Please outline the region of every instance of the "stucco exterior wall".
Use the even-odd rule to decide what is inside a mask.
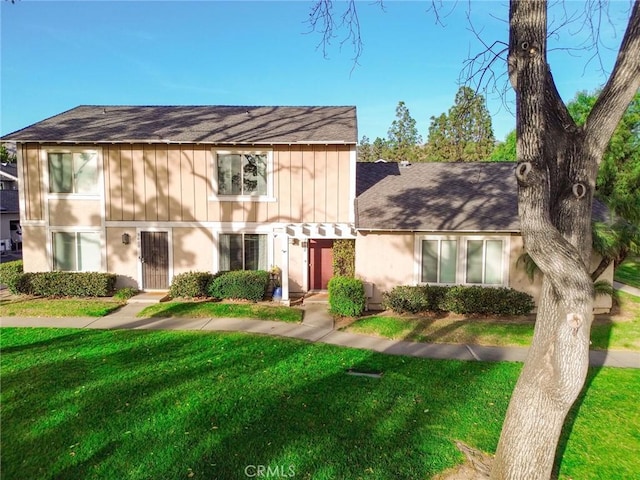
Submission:
[[[213,271],[214,238],[210,229],[202,228],[173,228],[172,233],[173,257],[173,274],[175,275],[189,271]]]
[[[299,241],[295,241],[289,245],[289,290],[291,293],[298,294],[304,292],[304,270],[308,264],[305,259],[306,251],[301,245],[303,243]]]
[[[83,200],[67,198],[49,198],[47,203],[49,214],[49,225],[54,226],[84,226],[101,227],[103,215],[102,212],[102,203],[99,199],[95,200]]]
[[[414,259],[414,235],[410,233],[390,233],[380,234],[359,232],[356,238],[356,276],[373,285],[373,297],[368,300],[369,309],[381,309],[382,293],[389,290],[398,285],[413,285]]]
[[[106,251],[107,271],[112,272],[117,274],[116,288],[129,287],[139,288],[138,281],[138,252],[135,233],[129,228],[111,227],[106,229]],[[130,243],[126,245],[122,243],[122,235],[126,233],[130,234]]]
[[[23,237],[23,267],[25,272],[36,272],[49,271],[50,267],[50,263],[47,256],[46,228],[38,226],[26,226],[22,225]]]

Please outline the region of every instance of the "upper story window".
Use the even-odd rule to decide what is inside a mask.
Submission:
[[[271,170],[271,152],[255,151],[216,151],[217,196],[235,200],[252,200],[268,198],[271,194],[272,175]]]
[[[77,152],[48,152],[49,181],[49,192],[54,193],[85,194],[98,194],[98,153],[95,151],[79,151]]]

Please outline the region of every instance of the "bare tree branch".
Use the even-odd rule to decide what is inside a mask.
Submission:
[[[597,143],[596,147],[602,151],[606,148],[607,144],[626,108],[640,87],[640,2],[635,0],[627,29],[624,35],[617,59],[610,77],[598,98],[588,117],[584,127],[587,136]],[[598,135],[592,134],[598,131]]]

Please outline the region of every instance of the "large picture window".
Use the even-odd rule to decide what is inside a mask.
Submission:
[[[415,251],[416,255],[415,274],[415,283],[432,284],[473,284],[493,286],[508,284],[508,256],[509,244],[508,237],[486,237],[467,235],[451,236],[425,235],[416,237]]]
[[[49,179],[49,192],[54,193],[89,194],[94,194],[98,192],[98,154],[94,151],[86,151],[82,152],[48,152]]]
[[[239,270],[267,270],[267,235],[263,234],[221,234],[219,238],[220,246],[220,271]]]
[[[52,234],[53,246],[53,268],[57,271],[101,271],[101,249],[99,232],[55,232]]]
[[[266,196],[268,193],[268,155],[265,153],[217,153],[217,175],[218,195],[251,196]]]

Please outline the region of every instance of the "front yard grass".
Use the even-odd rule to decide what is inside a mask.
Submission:
[[[633,287],[640,288],[640,257],[628,257],[625,261],[620,264],[616,270],[613,278],[617,281]]]
[[[5,317],[13,316],[26,317],[102,317],[121,307],[126,302],[111,299],[89,298],[75,298],[53,299],[22,297],[13,298],[0,300],[0,316]]]
[[[359,319],[341,329],[351,332],[419,342],[471,344],[506,346],[530,346],[533,334],[535,316],[504,318],[469,318],[455,315],[415,316],[395,316],[391,314],[384,314]],[[599,315],[592,326],[591,339],[593,349],[626,349],[640,351],[640,298],[619,291],[619,306],[611,315]]]
[[[159,317],[178,317],[197,318],[220,317],[247,318],[298,323],[302,321],[302,311],[295,308],[245,303],[207,302],[162,302],[143,309],[137,316],[142,318]]]
[[[76,479],[216,478],[243,479],[260,465],[300,478],[327,479],[426,479],[463,460],[454,446],[455,439],[489,452],[495,451],[507,403],[522,365],[515,363],[486,363],[419,359],[285,339],[232,333],[118,330],[31,329],[6,328],[0,330],[2,451],[1,464],[3,478]],[[640,392],[640,370],[603,368],[589,370],[590,386],[570,414],[571,429],[565,431],[561,445],[560,478],[601,479],[634,478],[640,470],[640,436],[640,410],[636,409]],[[384,372],[381,378],[346,375],[347,369]]]

